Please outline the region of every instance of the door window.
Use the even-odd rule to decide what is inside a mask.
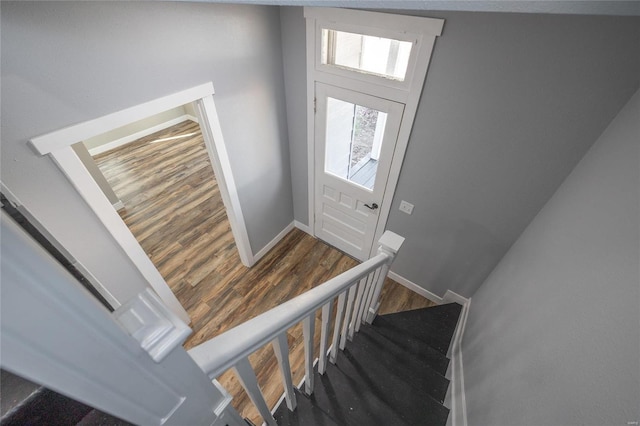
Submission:
[[[330,97],[327,97],[327,106],[325,165],[325,171],[346,180],[372,190],[374,186],[381,146],[387,120],[387,113],[365,106]]]

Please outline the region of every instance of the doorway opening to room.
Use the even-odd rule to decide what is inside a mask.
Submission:
[[[187,312],[192,312],[195,303],[205,297],[222,279],[220,268],[226,264],[241,264],[238,251],[216,177],[207,150],[194,105],[186,104],[123,126],[73,145],[74,150],[174,294]]]
[[[202,269],[186,280],[180,272],[198,265],[187,258],[210,241],[205,242],[212,229],[201,235],[184,231],[177,240],[170,229],[181,221],[210,213],[218,219],[224,214],[228,219],[227,225],[220,223],[220,229],[231,228],[225,239],[239,258],[242,266],[251,266],[255,263],[232,171],[213,98],[213,84],[207,83],[38,137],[30,140],[37,153],[49,155],[65,174],[72,184],[165,304],[184,322],[190,323],[190,316],[174,292],[194,287],[204,279]],[[129,187],[134,193],[116,194],[87,149],[86,141],[95,155],[104,154],[105,170],[109,168],[107,157],[112,148],[121,149],[134,157],[133,151],[148,149],[147,158],[129,159],[128,167],[135,167],[138,171],[120,169],[126,161],[115,160],[111,171],[113,187],[118,187],[118,180],[131,179],[121,187]],[[166,115],[162,125],[150,124],[152,131],[165,130],[166,135],[152,134],[139,128],[126,136],[125,128],[164,114],[181,107],[184,116],[168,119],[169,124],[179,126],[168,129]],[[134,231],[151,246],[154,241],[164,241],[167,245],[150,256],[145,251],[125,222],[124,216],[132,228],[142,227]],[[148,200],[152,194],[166,194],[171,186],[170,177],[177,179],[174,197],[166,197],[174,206],[165,207]],[[163,255],[171,258],[162,268],[173,276],[180,276],[179,282],[169,286],[151,258],[162,260]],[[178,179],[189,174],[205,180],[208,172],[207,188],[193,188]],[[218,206],[217,215],[212,204],[204,208],[196,204],[214,196],[217,188],[224,207]],[[142,217],[159,211],[173,212],[173,216],[166,221],[162,219],[148,219],[143,227],[140,221]],[[182,151],[189,164],[161,163],[161,159],[179,155]],[[174,252],[176,241],[193,242],[200,245]],[[153,190],[150,183],[155,174],[160,174],[169,172]],[[151,163],[160,163],[160,170],[149,173]],[[215,263],[215,256],[210,253],[206,263]],[[194,145],[190,148],[178,149],[190,141]],[[190,300],[190,295],[181,295],[181,301]],[[88,167],[84,163],[93,164],[93,176]],[[96,146],[96,139],[102,135],[104,139]],[[182,170],[172,174],[172,169],[177,167]],[[141,136],[146,136],[144,140],[132,142]],[[115,209],[124,211],[123,218]],[[140,210],[133,212],[136,202]],[[102,175],[102,188],[98,181]],[[211,189],[210,194],[204,194],[207,189]]]

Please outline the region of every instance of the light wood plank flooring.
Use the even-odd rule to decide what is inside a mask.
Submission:
[[[252,268],[246,268],[241,264],[222,202],[198,125],[187,121],[112,151],[96,156],[95,160],[126,207],[119,213],[192,318],[193,333],[183,346],[188,349],[211,338],[292,298],[356,265],[356,261],[299,230],[294,230]],[[273,407],[283,391],[272,349],[269,344],[249,357],[269,405]],[[381,314],[431,306],[432,302],[387,279],[382,295]],[[234,405],[242,415],[260,425],[261,420],[234,375],[228,371],[218,379],[234,397]],[[291,364],[294,383],[298,383],[304,377],[302,327],[298,325],[288,331]],[[319,342],[320,310],[317,314],[315,351],[317,357]],[[166,138],[176,139],[154,142]]]

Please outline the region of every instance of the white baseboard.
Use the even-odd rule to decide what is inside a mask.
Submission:
[[[457,303],[463,306],[464,306],[470,302],[470,299],[468,299],[450,290],[447,290],[443,298],[442,297],[443,303]]]
[[[114,209],[117,211],[124,208],[125,207],[122,201],[120,199],[119,201],[113,204]]]
[[[254,256],[254,263],[258,261],[265,255],[279,242],[294,228],[294,222],[292,222],[288,225]]]
[[[184,115],[167,121],[124,137],[105,144],[91,149],[89,151],[90,155],[94,156],[108,151],[127,144],[141,138],[183,122],[189,120],[197,122],[197,118],[190,115]]]
[[[196,122],[194,123],[199,123],[199,122],[198,118],[194,116],[189,114],[184,114],[186,115],[182,116],[189,120]]]
[[[460,314],[459,320],[456,326],[456,330],[454,332],[454,336],[449,347],[446,355],[448,358],[452,358],[452,353],[455,347],[458,330],[461,326],[464,332],[464,324],[466,324],[466,312],[470,303],[470,299],[468,299],[448,289],[443,298],[443,303],[456,303],[460,304],[463,308]],[[462,335],[457,338],[461,341]]]
[[[293,222],[295,227],[308,234],[313,236],[313,234],[310,227],[298,221],[294,220],[294,222]]]
[[[460,303],[460,298],[464,300],[463,306],[454,335],[448,356],[450,356],[450,366],[446,376],[450,381],[450,389],[445,400],[445,404],[450,410],[447,425],[454,426],[467,426],[466,402],[464,378],[464,373],[462,349],[461,345],[465,329],[469,311],[471,300],[451,292],[458,300],[448,299],[453,302]]]
[[[388,277],[409,289],[439,305],[443,303],[443,297],[438,296],[431,292],[392,271],[389,270]]]

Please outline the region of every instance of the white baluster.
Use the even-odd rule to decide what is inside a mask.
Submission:
[[[336,315],[336,319],[334,325],[334,332],[332,340],[332,344],[330,358],[330,362],[335,364],[337,357],[338,344],[340,336],[340,331],[341,323],[343,319],[345,307],[345,301],[346,291],[340,294],[338,298],[338,302]]]
[[[294,411],[296,407],[297,403],[292,381],[287,338],[286,331],[276,337],[272,342],[274,350],[281,372],[283,381],[286,404],[290,411]]]
[[[375,286],[373,290],[373,294],[368,309],[366,320],[367,323],[371,324],[377,314],[380,305],[379,300],[380,293],[385,279],[386,279],[389,269],[398,251],[406,238],[389,231],[385,231],[379,241],[380,246],[378,249],[378,253],[386,253],[389,257],[388,261],[380,267],[380,272],[375,282]]]
[[[386,263],[380,267],[372,288],[372,294],[371,301],[367,310],[366,322],[371,324],[377,313],[379,306],[379,301],[378,301],[383,285],[388,273],[389,267]]]
[[[305,359],[305,390],[308,396],[313,393],[314,370],[313,372],[314,350],[314,342],[313,342],[315,323],[315,312],[313,312],[303,320],[303,335]]]
[[[325,373],[327,365],[327,347],[329,336],[329,326],[332,314],[333,300],[331,300],[323,306],[322,311],[322,321],[321,330],[320,349],[318,367],[318,371],[321,375]]]
[[[236,364],[233,368],[247,394],[268,426],[277,426],[277,422],[272,415],[269,409],[262,393],[260,389],[253,369],[247,357],[244,357],[236,363]]]
[[[349,326],[348,335],[349,340],[353,339],[357,324],[358,320],[358,314],[360,310],[363,300],[363,294],[366,286],[367,278],[366,276],[359,281],[354,305],[353,310],[352,319]]]
[[[358,332],[363,321],[363,317],[368,305],[367,304],[373,281],[375,271],[368,274],[365,280],[361,303],[358,309],[358,314],[355,323],[355,331]]]
[[[342,328],[340,344],[340,350],[344,350],[346,342],[348,335],[348,330],[350,319],[351,321],[354,300],[357,289],[357,285],[352,285],[349,290],[347,302],[346,306],[345,317]]]
[[[375,292],[375,288],[382,268],[379,267],[373,271],[371,280],[370,285],[368,290],[368,294],[366,304],[363,313],[363,317],[366,322],[369,315],[369,309],[372,304],[373,297]]]

